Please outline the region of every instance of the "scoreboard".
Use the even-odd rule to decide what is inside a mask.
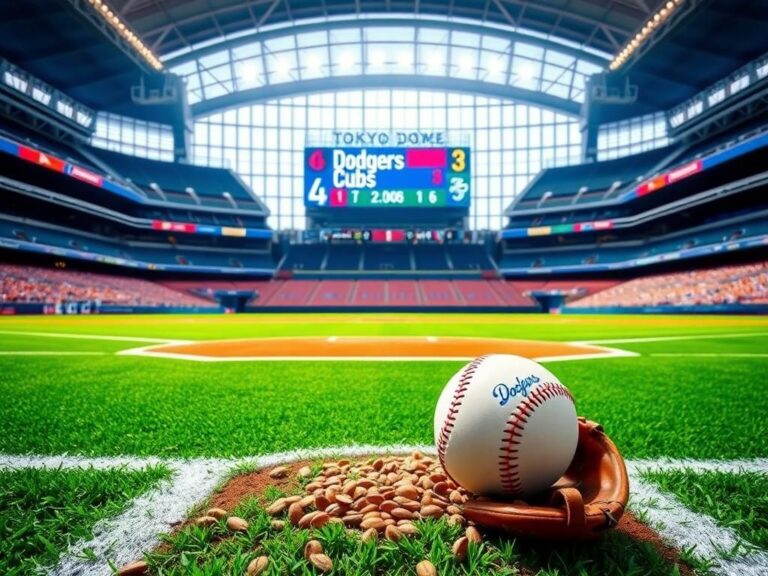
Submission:
[[[375,147],[369,148],[341,148],[313,147],[306,148],[304,161],[305,179],[304,199],[306,207],[335,209],[352,208],[469,208],[471,192],[470,169],[470,149],[466,147],[416,148]]]

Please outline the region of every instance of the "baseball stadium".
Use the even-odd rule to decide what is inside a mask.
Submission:
[[[768,184],[768,4],[758,0],[5,0],[0,3],[0,325],[0,572],[8,576],[275,576],[279,575],[424,576],[653,576],[768,575]]]

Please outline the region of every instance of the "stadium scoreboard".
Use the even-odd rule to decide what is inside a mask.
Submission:
[[[306,207],[338,209],[351,208],[469,208],[471,195],[470,162],[470,149],[466,147],[415,148],[403,147],[381,147],[361,148],[339,147],[311,147],[305,149],[305,184],[304,195]]]

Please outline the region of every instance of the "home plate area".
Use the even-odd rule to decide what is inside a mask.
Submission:
[[[235,505],[251,496],[265,496],[267,505],[277,497],[267,495],[267,490],[283,489],[302,474],[300,467],[327,460],[335,462],[342,458],[372,461],[369,455],[418,454],[435,459],[432,446],[360,446],[297,451],[243,459],[192,459],[186,460],[120,457],[87,458],[71,456],[0,456],[0,469],[15,470],[28,468],[67,469],[87,468],[136,470],[152,465],[163,464],[173,471],[172,478],[132,501],[124,512],[95,526],[92,539],[72,543],[57,565],[48,569],[46,573],[58,576],[80,575],[105,576],[114,573],[114,568],[129,565],[161,546],[161,534],[173,533],[193,522],[202,512],[188,516],[191,509],[205,510],[207,506],[227,507],[231,512]],[[709,563],[710,573],[760,575],[768,574],[768,555],[746,545],[731,528],[719,526],[711,517],[688,510],[674,497],[643,478],[645,472],[686,470],[701,473],[712,472],[768,474],[768,459],[716,461],[662,459],[627,461],[631,490],[630,506],[616,531],[653,546],[661,555],[670,559],[679,559],[682,551],[701,561]],[[281,474],[274,474],[276,467],[283,469]],[[687,568],[683,573],[694,574]]]
[[[441,337],[332,337],[255,338],[251,339],[184,342],[175,342],[138,348],[124,351],[119,354],[170,358],[209,362],[233,361],[290,360],[467,360],[492,352],[498,354],[513,354],[540,361],[591,359],[606,357],[633,356],[631,352],[586,343],[485,338]]]

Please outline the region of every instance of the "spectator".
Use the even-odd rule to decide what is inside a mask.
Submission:
[[[127,278],[87,272],[81,272],[4,264],[0,264],[0,303],[38,303],[53,304],[59,302],[86,301],[99,301],[104,305],[115,304],[133,306],[210,306],[211,302],[189,294],[179,292],[150,281],[133,278]]]
[[[632,280],[581,299],[571,305],[578,307],[621,307],[644,306],[687,306],[762,303],[768,302],[768,261],[754,264],[742,265],[654,276]]]

